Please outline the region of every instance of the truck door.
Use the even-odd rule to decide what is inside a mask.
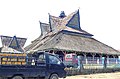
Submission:
[[[37,75],[41,76],[45,76],[46,68],[46,55],[44,53],[40,54],[42,53],[38,54],[38,57],[36,61],[36,71]]]
[[[50,73],[56,73],[60,76],[61,74],[61,77],[64,73],[64,69],[65,67],[62,62],[59,58],[55,56],[50,54],[49,57],[49,69],[48,69]]]

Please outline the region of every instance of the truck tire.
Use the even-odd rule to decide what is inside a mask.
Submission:
[[[11,78],[13,79],[25,79],[21,76],[15,76],[13,77]]]
[[[59,79],[59,78],[57,74],[52,74],[49,79]]]

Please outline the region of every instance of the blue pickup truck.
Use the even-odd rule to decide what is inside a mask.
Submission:
[[[64,78],[66,77],[66,73],[65,69],[64,71],[65,67],[62,61],[56,56],[47,52],[35,52],[35,53],[31,55],[26,57],[26,64],[22,65],[0,65],[0,79],[55,79]]]

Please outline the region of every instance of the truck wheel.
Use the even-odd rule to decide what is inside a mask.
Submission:
[[[52,74],[49,79],[59,79],[59,78],[57,74]]]
[[[16,76],[12,77],[12,79],[23,79],[23,77],[21,76]]]

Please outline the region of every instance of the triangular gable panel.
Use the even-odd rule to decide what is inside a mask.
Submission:
[[[25,38],[18,38],[17,36],[18,45],[19,43],[20,47],[23,47],[25,44],[27,39]]]
[[[57,32],[62,28],[60,27],[62,23],[62,19],[61,19],[58,17],[53,16],[49,15],[49,19],[51,31],[51,32],[55,33],[53,32]]]
[[[73,15],[66,25],[66,26],[70,27],[74,29],[80,30],[81,29],[80,26],[80,22],[79,9],[76,14]]]
[[[1,36],[2,47],[3,46],[9,46],[10,42],[11,42],[13,37],[7,36]]]
[[[17,40],[16,36],[15,35],[10,43],[9,47],[14,48],[19,48],[20,47]]]
[[[44,23],[40,22],[41,34],[43,36],[44,36],[48,33],[50,32],[50,28],[49,24]]]

